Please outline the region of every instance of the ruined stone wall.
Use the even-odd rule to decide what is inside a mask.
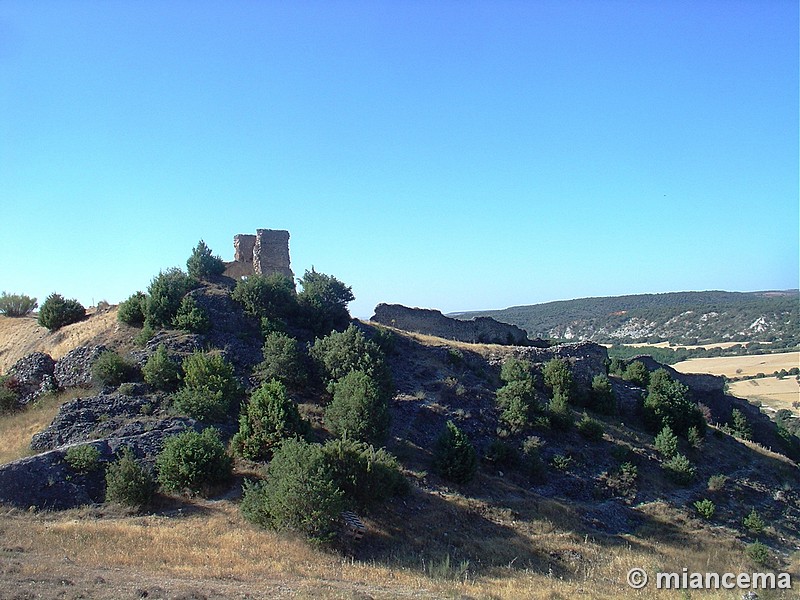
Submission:
[[[289,232],[284,230],[258,229],[255,235],[249,234],[238,234],[234,236],[234,261],[226,263],[225,275],[235,279],[255,274],[268,275],[274,273],[281,273],[294,281],[294,274],[291,269],[289,250]]]
[[[502,323],[488,317],[481,317],[466,321],[446,317],[438,310],[411,308],[400,305],[382,303],[377,306],[371,321],[404,330],[471,343],[491,343],[511,345],[526,345],[530,343],[527,332],[514,325]]]

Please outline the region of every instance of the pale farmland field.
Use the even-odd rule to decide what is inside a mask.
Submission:
[[[783,369],[789,370],[800,366],[800,352],[788,352],[775,354],[704,358],[697,358],[679,362],[671,366],[682,373],[702,373],[725,376],[731,378],[755,375],[759,373],[770,375],[774,372]]]
[[[760,373],[769,375],[782,369],[788,370],[800,366],[800,351],[776,354],[707,358],[698,358],[680,362],[672,366],[677,370],[684,373],[703,373],[726,376],[732,378],[756,375]],[[796,415],[800,413],[792,404],[800,400],[800,386],[794,375],[781,379],[770,377],[733,382],[729,384],[729,394],[752,401],[759,400],[764,406],[776,409],[791,409]]]
[[[800,410],[792,405],[800,400],[800,382],[794,377],[786,377],[782,379],[774,377],[769,377],[733,382],[729,384],[729,393],[734,396],[747,399],[751,401],[758,400],[764,405],[776,410],[785,409],[791,410],[796,415],[800,415]]]

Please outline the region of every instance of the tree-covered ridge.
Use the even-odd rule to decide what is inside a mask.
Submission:
[[[513,307],[501,310],[460,313],[452,316],[468,319],[478,316],[487,316],[525,328],[531,337],[563,339],[586,339],[603,343],[624,343],[668,341],[679,344],[699,344],[717,342],[771,342],[778,347],[794,347],[800,342],[800,296],[798,290],[742,292],[705,291],[590,298]]]

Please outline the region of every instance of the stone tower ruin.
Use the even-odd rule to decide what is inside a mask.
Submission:
[[[294,274],[290,266],[289,243],[289,232],[284,230],[257,229],[255,235],[249,234],[238,234],[234,236],[234,261],[226,264],[225,275],[234,278],[239,278],[250,275],[257,274],[268,275],[274,273],[280,273],[288,277],[294,282]]]

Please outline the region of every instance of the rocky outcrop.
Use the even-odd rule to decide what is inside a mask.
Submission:
[[[154,405],[154,398],[150,396],[129,396],[116,392],[112,393],[79,398],[66,402],[60,409],[53,421],[42,431],[34,435],[31,442],[31,447],[34,451],[41,452],[67,445],[107,437],[117,437],[129,434],[121,430],[133,420],[140,424],[139,434],[149,428],[164,428],[163,419],[149,416],[158,407]]]
[[[401,305],[381,303],[377,306],[371,321],[400,329],[470,343],[491,343],[509,345],[527,345],[531,343],[526,332],[516,326],[499,322],[489,317],[481,317],[468,321],[464,321],[447,317],[437,310],[405,307]]]
[[[234,238],[234,261],[226,264],[225,275],[236,279],[250,275],[257,274],[267,275],[275,273],[283,274],[294,281],[294,274],[290,266],[289,243],[290,233],[285,230],[257,229],[256,234],[237,234]]]
[[[47,354],[40,352],[34,352],[17,361],[8,371],[8,375],[16,380],[19,404],[24,405],[33,401],[43,394],[55,390],[58,386],[54,375],[56,361]]]
[[[96,345],[94,346],[81,346],[74,349],[68,353],[56,363],[54,371],[54,376],[59,387],[75,387],[89,385],[92,380],[92,366],[97,359],[107,348],[103,345]]]

